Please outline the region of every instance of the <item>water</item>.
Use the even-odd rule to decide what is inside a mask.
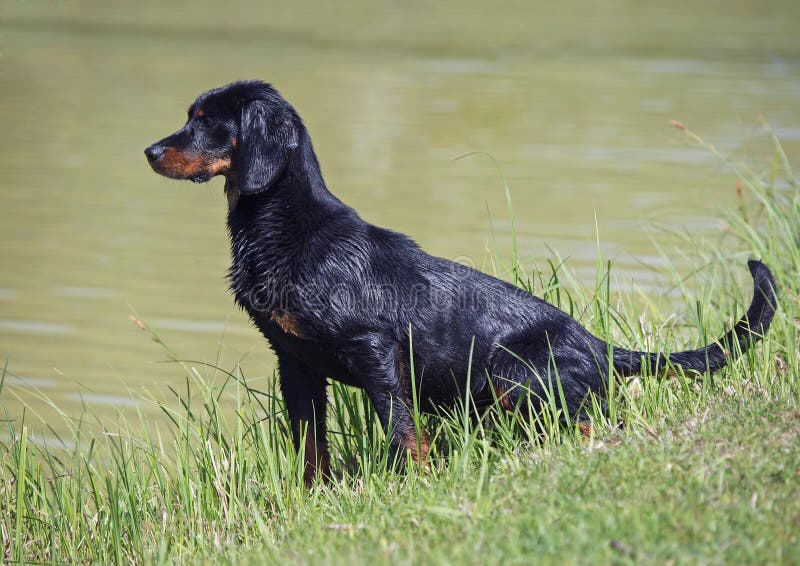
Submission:
[[[48,415],[46,398],[73,414],[84,404],[94,414],[153,409],[147,402],[131,401],[131,395],[168,399],[168,386],[181,387],[185,375],[129,318],[132,308],[183,358],[230,368],[239,360],[250,377],[270,375],[275,364],[263,340],[234,306],[224,279],[228,258],[221,179],[204,186],[166,180],[149,171],[142,149],[178,127],[190,102],[201,90],[240,78],[262,78],[274,83],[305,117],[330,188],[370,221],[406,232],[432,253],[485,266],[491,242],[487,209],[491,212],[496,247],[506,259],[511,249],[510,226],[501,182],[493,162],[484,155],[455,159],[470,152],[490,152],[511,184],[519,248],[526,261],[549,258],[548,245],[569,258],[578,275],[590,279],[596,254],[595,215],[605,257],[615,259],[621,284],[659,282],[650,266],[664,265],[656,245],[675,245],[657,226],[714,240],[722,229],[717,213],[737,205],[734,179],[709,152],[691,146],[667,121],[677,118],[737,158],[769,158],[756,127],[760,114],[774,124],[792,158],[800,154],[800,5],[796,2],[674,2],[669,5],[637,2],[503,3],[428,3],[398,0],[374,3],[291,3],[289,7],[201,1],[180,5],[146,1],[131,4],[7,2],[0,9],[0,172],[0,356],[8,356],[10,373],[1,403],[17,418],[24,402]]]

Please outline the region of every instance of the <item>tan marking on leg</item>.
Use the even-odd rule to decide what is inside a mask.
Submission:
[[[514,411],[515,409],[514,403],[512,402],[508,392],[503,386],[498,384],[490,379],[490,385],[492,388],[497,399],[500,403],[503,408],[508,411]]]
[[[413,460],[419,467],[426,467],[426,460],[429,449],[429,442],[424,431],[420,431],[419,440],[419,444],[417,441],[417,434],[413,425],[401,433],[401,445],[403,449],[410,452]],[[414,408],[410,403],[413,398],[411,390],[413,386],[411,379],[411,374],[408,367],[406,354],[401,346],[398,344],[396,350],[396,366],[400,382],[409,404],[408,409],[410,413]]]
[[[326,439],[316,439],[313,428],[309,422],[305,443],[305,462],[304,481],[307,486],[310,486],[317,475],[321,476],[325,480],[330,479],[330,455]]]
[[[424,431],[420,431],[419,436],[419,443],[415,429],[412,427],[402,433],[401,438],[401,445],[403,449],[410,452],[413,460],[419,467],[425,467],[429,448],[429,441]]]

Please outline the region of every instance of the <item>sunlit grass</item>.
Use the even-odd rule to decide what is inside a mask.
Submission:
[[[728,215],[728,240],[710,248],[690,241],[686,256],[695,267],[691,279],[675,279],[675,286],[686,306],[683,318],[672,315],[672,302],[640,292],[613,290],[613,266],[598,253],[595,285],[582,287],[562,260],[554,256],[543,269],[523,265],[515,251],[509,271],[516,283],[568,311],[600,337],[636,349],[676,351],[708,343],[728,329],[749,303],[752,286],[745,266],[748,255],[761,259],[773,269],[778,283],[780,308],[767,339],[711,379],[614,379],[606,414],[594,407],[591,437],[585,437],[551,402],[541,414],[492,410],[477,419],[470,399],[438,416],[414,415],[432,439],[429,466],[421,471],[408,461],[403,472],[394,472],[384,434],[363,392],[334,384],[329,418],[334,477],[329,485],[303,486],[303,456],[293,449],[286,416],[274,382],[248,379],[239,366],[200,372],[198,362],[184,362],[143,322],[136,320],[187,375],[185,385],[171,400],[150,399],[165,415],[156,423],[146,417],[97,423],[88,412],[76,419],[60,413],[61,447],[38,442],[28,431],[37,417],[30,413],[20,422],[6,416],[0,475],[0,519],[4,562],[89,563],[194,563],[213,560],[268,562],[557,562],[757,562],[799,562],[800,488],[800,358],[797,351],[800,311],[800,189],[780,144],[775,140],[773,166],[768,172],[750,171],[729,163],[745,196],[738,210]],[[6,368],[0,375],[0,399],[17,401],[4,390]],[[693,143],[706,143],[686,129]]]

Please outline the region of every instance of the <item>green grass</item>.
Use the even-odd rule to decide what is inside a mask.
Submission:
[[[750,300],[751,284],[744,265],[748,255],[763,259],[774,271],[780,287],[780,308],[767,339],[713,378],[636,379],[615,384],[608,420],[596,414],[592,438],[585,438],[571,426],[559,426],[555,407],[537,417],[492,410],[482,422],[469,418],[469,401],[446,416],[416,416],[433,438],[429,470],[417,470],[409,463],[404,474],[388,472],[385,437],[363,394],[340,385],[333,388],[329,418],[335,477],[331,485],[303,488],[301,457],[290,446],[286,415],[273,383],[248,381],[239,367],[201,374],[196,363],[182,363],[187,383],[173,401],[158,401],[165,418],[155,424],[144,418],[103,423],[63,415],[65,449],[43,446],[29,432],[30,422],[6,420],[7,440],[0,443],[0,522],[3,562],[88,563],[242,562],[349,563],[557,563],[696,562],[800,563],[800,358],[797,351],[800,324],[800,189],[778,140],[771,170],[754,172],[729,164],[746,194],[738,210],[727,218],[730,228],[724,241],[708,247],[687,240],[692,277],[674,281],[689,314],[675,319],[671,301],[636,291],[613,294],[611,265],[599,258],[595,288],[581,287],[557,258],[544,270],[526,270],[516,255],[509,270],[518,284],[561,306],[600,336],[633,348],[674,351],[711,341],[731,325]],[[7,403],[4,368],[0,377],[0,399]]]

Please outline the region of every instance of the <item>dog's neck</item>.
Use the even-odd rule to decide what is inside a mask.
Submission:
[[[227,199],[229,212],[233,210],[236,206],[240,197],[240,192],[238,188],[237,177],[235,170],[225,174],[225,182],[224,191]]]
[[[283,174],[272,186],[257,194],[245,195],[238,190],[235,173],[227,174],[225,190],[228,201],[228,223],[233,261],[230,273],[231,285],[239,303],[246,308],[252,308],[253,298],[242,295],[247,290],[262,286],[266,295],[272,295],[268,288],[276,289],[292,287],[293,263],[303,260],[311,251],[311,239],[333,219],[341,215],[356,215],[354,211],[329,192],[322,177],[319,165],[308,137],[304,132],[298,147],[291,153]],[[272,296],[258,297],[259,308],[274,301]]]
[[[329,192],[323,179],[318,161],[307,133],[303,132],[299,146],[291,153],[283,175],[269,187],[254,195],[244,195],[240,192],[235,168],[225,175],[225,189],[230,215],[238,206],[240,199],[246,198],[252,207],[262,209],[291,207],[300,204],[313,204],[322,205],[322,209],[335,208],[350,209]],[[304,212],[310,212],[307,208]]]

